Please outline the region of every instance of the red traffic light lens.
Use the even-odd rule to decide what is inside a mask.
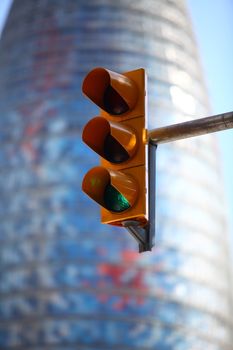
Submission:
[[[104,94],[103,101],[103,109],[107,112],[113,115],[120,115],[127,112],[129,110],[129,106],[128,105],[116,90],[114,89],[109,85],[106,89]]]
[[[138,88],[134,81],[126,76],[100,67],[98,67],[89,72],[85,78],[82,87],[83,93],[102,109],[108,113],[114,116],[118,116],[128,112],[133,109],[137,102],[138,98]]]

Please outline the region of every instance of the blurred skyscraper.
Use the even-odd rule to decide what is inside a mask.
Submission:
[[[81,131],[87,120],[98,112],[81,94],[81,82],[86,72],[96,66],[102,66],[119,72],[145,67],[149,78],[149,124],[150,128],[208,115],[209,107],[189,18],[184,0],[117,0],[79,0],[75,1],[57,0],[23,0],[14,2],[0,45],[0,136],[1,140],[0,161],[1,174],[0,187],[1,200],[0,205],[0,266],[1,270],[0,295],[0,349],[45,350],[102,349],[215,350],[231,349],[231,342],[227,238],[216,137],[210,135],[160,146],[158,152],[157,209],[157,243],[153,253],[138,254],[136,244],[126,231],[98,224],[98,209],[80,190],[81,180],[87,169],[97,164],[97,159],[81,142]]]

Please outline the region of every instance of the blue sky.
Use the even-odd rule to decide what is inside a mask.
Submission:
[[[12,0],[0,0],[0,33],[1,33],[4,23],[6,15],[8,12],[10,6],[12,2]]]
[[[212,107],[212,114],[217,114],[233,110],[232,86],[233,78],[233,0],[187,0],[193,24],[195,34],[198,42],[200,55],[203,66]],[[231,233],[233,243],[233,158],[231,154],[233,150],[233,129],[221,132],[218,135],[220,142],[225,181],[226,195],[229,206],[229,216],[231,220]],[[0,0],[0,33],[2,28],[6,14],[12,1],[13,0]]]
[[[213,114],[217,114],[230,111],[233,111],[233,89],[232,85],[233,79],[233,0],[188,0],[188,2],[194,30],[199,47],[199,51],[204,71],[210,99]],[[229,211],[231,238],[233,244],[233,155],[233,129],[228,130],[217,133],[220,142],[226,192],[226,196],[229,206]]]

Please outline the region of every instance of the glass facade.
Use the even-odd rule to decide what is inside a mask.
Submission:
[[[227,236],[217,142],[213,134],[159,146],[157,164],[157,229],[156,246],[152,252],[138,254],[137,244],[126,231],[105,225],[100,225],[98,207],[81,192],[81,181],[87,170],[98,163],[96,155],[81,142],[81,131],[87,121],[99,112],[81,94],[81,86],[84,75],[93,67],[102,66],[120,72],[143,67],[148,73],[149,129],[208,115],[209,106],[189,17],[184,0],[118,0],[79,0],[75,1],[57,0],[14,1],[0,44],[0,141],[0,193],[2,199],[0,205],[0,349],[46,350],[101,349],[218,350],[231,349],[231,341]]]

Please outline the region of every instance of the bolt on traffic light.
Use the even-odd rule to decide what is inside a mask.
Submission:
[[[148,198],[147,189],[148,181],[147,177],[148,173],[147,165],[146,104],[146,93],[145,70],[139,69],[121,74],[116,73],[103,68],[95,68],[87,74],[83,82],[82,90],[85,95],[100,108],[100,115],[95,117],[88,122],[84,128],[82,137],[84,142],[94,151],[100,156],[100,165],[91,169],[85,176],[83,180],[82,187],[83,191],[101,206],[101,223],[123,226],[128,221],[136,222],[142,227],[146,226],[148,222]]]

